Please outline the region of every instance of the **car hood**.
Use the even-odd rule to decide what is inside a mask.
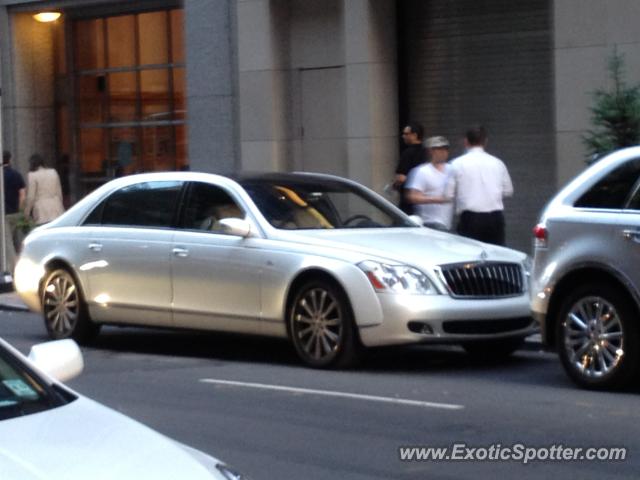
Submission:
[[[176,442],[129,418],[88,399],[81,397],[69,404],[43,412],[0,421],[0,478],[15,480],[138,480],[148,478],[156,480],[173,480],[180,478],[195,480],[208,480],[224,478],[213,472],[218,461],[208,456],[197,456]],[[204,465],[203,458],[211,461],[211,465]]]
[[[459,236],[426,228],[395,228],[382,230],[378,229],[308,230],[295,232],[295,241],[305,244],[337,248],[388,259],[404,263],[428,267],[452,263],[478,261],[522,262],[526,257],[525,253]],[[294,240],[293,236],[288,240]]]

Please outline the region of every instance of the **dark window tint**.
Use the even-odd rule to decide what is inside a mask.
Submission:
[[[101,224],[102,220],[102,213],[104,206],[105,202],[101,202],[98,206],[96,206],[92,212],[88,215],[83,224],[86,225],[97,225]]]
[[[633,193],[630,199],[626,208],[632,210],[640,210],[640,181],[635,183],[636,184],[633,190]]]
[[[233,217],[238,218],[244,218],[244,214],[242,210],[227,192],[221,188],[210,184],[202,183],[192,183],[184,213],[183,227],[189,229],[215,231],[219,230],[217,223],[220,219]]]
[[[112,194],[106,201],[103,208],[102,225],[118,225],[152,227],[171,227],[175,209],[180,193],[182,183],[175,181],[159,181],[142,183],[126,187]]]
[[[575,203],[575,207],[584,208],[623,209],[630,194],[630,193],[640,174],[640,159],[635,159],[625,163],[608,174],[598,182],[590,189]]]

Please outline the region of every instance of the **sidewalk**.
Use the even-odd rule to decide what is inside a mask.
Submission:
[[[12,292],[0,293],[0,311],[28,311],[28,308],[14,291],[10,291]]]

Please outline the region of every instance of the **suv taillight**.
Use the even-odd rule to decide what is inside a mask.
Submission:
[[[547,246],[548,234],[547,227],[543,224],[538,224],[533,228],[534,242],[534,247],[538,248]]]

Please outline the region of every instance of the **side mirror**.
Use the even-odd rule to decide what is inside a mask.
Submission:
[[[410,215],[409,217],[411,221],[415,224],[419,226],[423,226],[423,221],[421,217],[417,215]]]
[[[77,344],[72,339],[65,339],[38,344],[33,346],[30,351],[28,357],[38,369],[57,380],[63,382],[72,379],[82,372],[84,365],[82,354]]]
[[[220,220],[216,223],[216,229],[225,234],[247,238],[251,233],[251,223],[244,219],[231,217],[229,218],[224,218]]]

